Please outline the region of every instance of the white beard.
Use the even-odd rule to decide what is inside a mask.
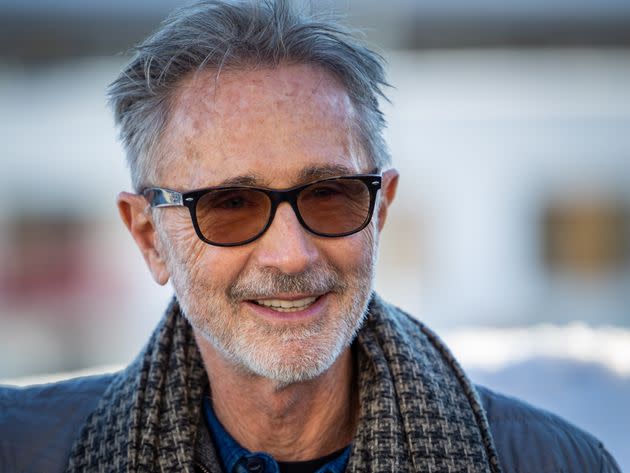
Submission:
[[[212,287],[206,282],[193,280],[183,264],[170,265],[172,280],[181,308],[194,329],[201,334],[239,370],[273,380],[282,386],[316,378],[326,371],[352,342],[363,323],[372,288],[376,252],[372,239],[368,238],[371,250],[367,252],[351,274],[341,275],[339,271],[329,266],[318,266],[296,275],[288,275],[273,269],[251,270],[240,274],[236,281],[224,289]],[[336,312],[305,323],[278,328],[267,323],[261,319],[243,315],[240,309],[242,301],[270,297],[276,294],[293,292],[302,293],[326,293]]]

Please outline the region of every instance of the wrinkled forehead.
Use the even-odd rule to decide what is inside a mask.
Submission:
[[[226,70],[219,72],[212,70],[206,70],[187,76],[178,86],[174,95],[173,110],[170,122],[175,123],[199,125],[198,121],[213,120],[233,120],[245,113],[249,113],[266,115],[271,105],[279,111],[291,111],[287,107],[301,106],[311,108],[323,118],[333,117],[342,120],[353,114],[354,109],[346,91],[340,81],[323,69],[309,65],[296,64],[294,65],[283,65],[273,68]]]
[[[203,71],[185,78],[178,86],[172,97],[167,125],[161,142],[162,154],[160,169],[162,184],[189,188],[216,185],[239,176],[252,176],[261,185],[271,187],[275,185],[292,185],[289,180],[303,180],[305,175],[316,174],[316,168],[338,169],[337,174],[367,171],[366,155],[356,141],[355,109],[343,85],[331,74],[314,66],[304,65],[282,65],[272,69],[229,70],[218,73],[212,70]]]

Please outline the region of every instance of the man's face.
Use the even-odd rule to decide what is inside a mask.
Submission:
[[[187,208],[159,209],[157,246],[164,255],[165,264],[184,312],[201,339],[240,369],[287,384],[316,377],[328,368],[352,340],[362,321],[371,288],[378,230],[374,223],[354,235],[338,238],[317,237],[302,228],[289,204],[283,203],[278,208],[272,225],[258,240],[239,247],[215,247],[202,242],[196,235]],[[222,72],[217,81],[213,70],[187,79],[178,87],[163,141],[165,156],[160,168],[158,185],[182,191],[218,185],[243,184],[282,189],[325,177],[371,172],[364,152],[352,136],[353,107],[343,87],[329,74],[311,66],[284,65],[274,69]],[[276,310],[269,305],[285,307]]]

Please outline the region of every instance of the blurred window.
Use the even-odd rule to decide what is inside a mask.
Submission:
[[[8,222],[6,230],[8,234],[8,245],[10,249],[0,270],[0,294],[5,301],[24,302],[52,295],[59,297],[72,296],[82,286],[85,272],[83,255],[81,249],[86,233],[86,223],[72,216],[61,215],[57,216],[33,217],[27,216],[15,218]]]
[[[628,204],[619,198],[578,198],[569,200],[553,201],[548,205],[544,217],[543,230],[545,262],[550,270],[590,276],[597,276],[622,270],[628,266],[630,253],[630,213]]]

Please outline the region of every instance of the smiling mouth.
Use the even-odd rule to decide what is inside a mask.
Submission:
[[[275,299],[263,299],[253,300],[252,302],[258,305],[272,309],[281,312],[294,312],[304,310],[313,304],[320,296],[314,296],[295,300]]]

